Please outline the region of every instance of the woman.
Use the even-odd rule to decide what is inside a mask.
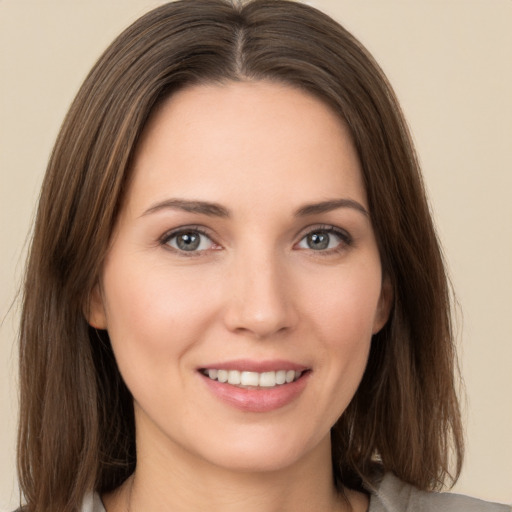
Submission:
[[[26,278],[21,334],[21,416],[19,438],[19,475],[28,510],[198,510],[207,506],[215,510],[382,510],[436,510],[508,510],[501,506],[449,495],[426,494],[459,475],[463,451],[459,411],[454,388],[454,358],[446,277],[410,138],[393,94],[379,68],[357,41],[332,20],[307,6],[283,1],[254,1],[242,6],[214,0],[168,3],[141,18],[110,46],[86,79],[64,123],[45,176]],[[449,466],[450,447],[455,452],[453,468]]]

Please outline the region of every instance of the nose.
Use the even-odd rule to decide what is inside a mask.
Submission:
[[[264,255],[258,254],[245,255],[241,254],[232,265],[226,293],[228,297],[224,317],[226,327],[232,332],[243,333],[258,339],[265,339],[294,328],[298,318],[297,312],[293,300],[293,291],[292,280],[277,257],[268,254]]]

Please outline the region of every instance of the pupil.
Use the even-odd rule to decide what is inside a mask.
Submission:
[[[329,235],[326,233],[314,233],[308,236],[308,246],[312,249],[317,250],[326,249],[329,244]]]
[[[195,233],[183,233],[177,237],[177,244],[180,249],[186,251],[192,251],[197,249],[200,243],[200,237]]]

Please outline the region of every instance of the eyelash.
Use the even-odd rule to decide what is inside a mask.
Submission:
[[[199,234],[199,235],[207,238],[213,245],[217,245],[210,234],[202,227],[193,225],[191,226],[184,226],[165,233],[159,240],[159,244],[181,256],[188,257],[196,257],[204,255],[207,250],[200,250],[188,251],[170,246],[169,243],[175,237],[189,233]]]
[[[340,239],[339,245],[333,248],[328,248],[324,250],[317,250],[310,248],[308,249],[316,255],[323,256],[327,256],[332,254],[341,252],[353,244],[353,239],[349,233],[341,229],[331,225],[321,225],[310,227],[301,234],[299,241],[293,246],[295,247],[309,236],[315,234],[321,234],[334,235]],[[165,233],[159,240],[159,244],[180,255],[186,257],[196,257],[204,255],[208,249],[186,251],[169,245],[169,242],[174,238],[180,235],[184,235],[188,233],[197,234],[208,239],[214,245],[218,245],[207,231],[202,226],[184,226]]]
[[[340,242],[336,247],[330,248],[323,250],[316,250],[309,248],[310,251],[316,255],[321,256],[328,256],[334,253],[339,253],[345,250],[353,244],[353,240],[349,233],[341,229],[331,225],[318,225],[320,226],[309,227],[306,232],[303,233],[298,243],[300,243],[309,236],[315,234],[321,234],[334,235],[339,238]]]

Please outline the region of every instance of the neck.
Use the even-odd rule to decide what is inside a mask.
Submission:
[[[248,469],[236,470],[215,465],[175,445],[163,447],[162,440],[153,439],[151,443],[146,439],[137,439],[137,467],[135,473],[117,490],[103,498],[107,512],[138,512],[148,510],[155,511],[189,512],[196,510],[206,510],[228,512],[289,512],[299,510],[303,512],[326,512],[343,511],[362,512],[367,510],[368,501],[365,495],[348,490],[340,494],[334,486],[332,474],[330,438],[325,438],[320,444],[299,460],[288,466],[268,471],[261,471]]]

